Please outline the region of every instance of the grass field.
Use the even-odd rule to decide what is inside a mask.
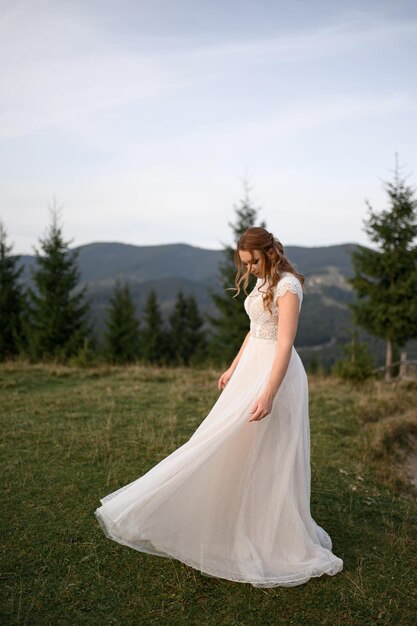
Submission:
[[[417,604],[415,557],[417,541],[417,502],[400,471],[398,456],[410,433],[416,433],[417,384],[405,383],[389,388],[375,381],[361,387],[310,374],[310,403],[312,494],[311,508],[314,519],[332,536],[334,553],[344,559],[344,570],[333,578],[325,575],[293,588],[256,589],[250,585],[209,578],[176,560],[139,553],[105,538],[93,514],[101,497],[140,476],[189,438],[217,398],[218,371],[132,367],[77,368],[6,363],[0,366],[1,421],[1,470],[3,494],[1,502],[1,624],[208,625],[224,626],[291,625],[415,625]]]

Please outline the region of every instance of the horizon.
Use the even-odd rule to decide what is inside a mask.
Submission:
[[[182,245],[207,251],[220,252],[225,248],[209,248],[185,242],[174,242],[155,244],[137,244],[119,241],[94,241],[87,243],[81,244],[71,247],[67,247],[70,251],[74,250],[92,245],[120,245],[141,248],[151,247],[174,246]],[[331,244],[312,246],[307,246],[296,244],[287,244],[284,246],[284,250],[288,248],[299,248],[308,249],[325,248],[354,245],[355,246],[360,245],[355,242],[345,242],[343,243]],[[12,256],[37,256],[32,253],[21,253],[12,251]],[[370,248],[372,246],[366,246]]]

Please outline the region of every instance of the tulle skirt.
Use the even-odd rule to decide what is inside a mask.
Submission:
[[[251,336],[233,375],[206,417],[192,435],[189,440],[139,478],[101,499],[102,505],[94,512],[107,538],[142,552],[165,557],[172,557],[208,575],[233,581],[249,583],[256,587],[296,586],[323,574],[334,575],[343,569],[343,560],[332,553],[332,542],[328,533],[313,520],[310,511],[310,435],[308,405],[308,381],[301,359],[293,346],[287,371],[273,402],[271,413],[260,421],[249,422],[251,407],[263,390],[269,377],[276,349],[276,340],[261,339]]]

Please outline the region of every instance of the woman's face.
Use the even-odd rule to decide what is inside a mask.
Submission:
[[[246,266],[253,275],[257,277],[264,277],[264,267],[265,263],[263,257],[263,256],[259,250],[253,250],[252,252],[254,259],[252,263],[251,259],[251,255],[249,251],[240,250],[239,255],[241,260]]]

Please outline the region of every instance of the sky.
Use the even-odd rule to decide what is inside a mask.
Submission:
[[[414,75],[417,59],[417,3],[413,0],[255,0],[0,0],[0,216],[15,254],[33,254],[50,223],[50,207],[57,206],[65,239],[74,247],[93,242],[115,241],[139,245],[185,243],[215,250],[234,242],[230,223],[244,194],[245,180],[259,219],[283,244],[313,247],[347,243],[371,245],[363,225],[368,213],[366,201],[378,212],[388,207],[384,182],[393,179],[396,152],[401,171],[411,186],[417,186],[417,82]]]

